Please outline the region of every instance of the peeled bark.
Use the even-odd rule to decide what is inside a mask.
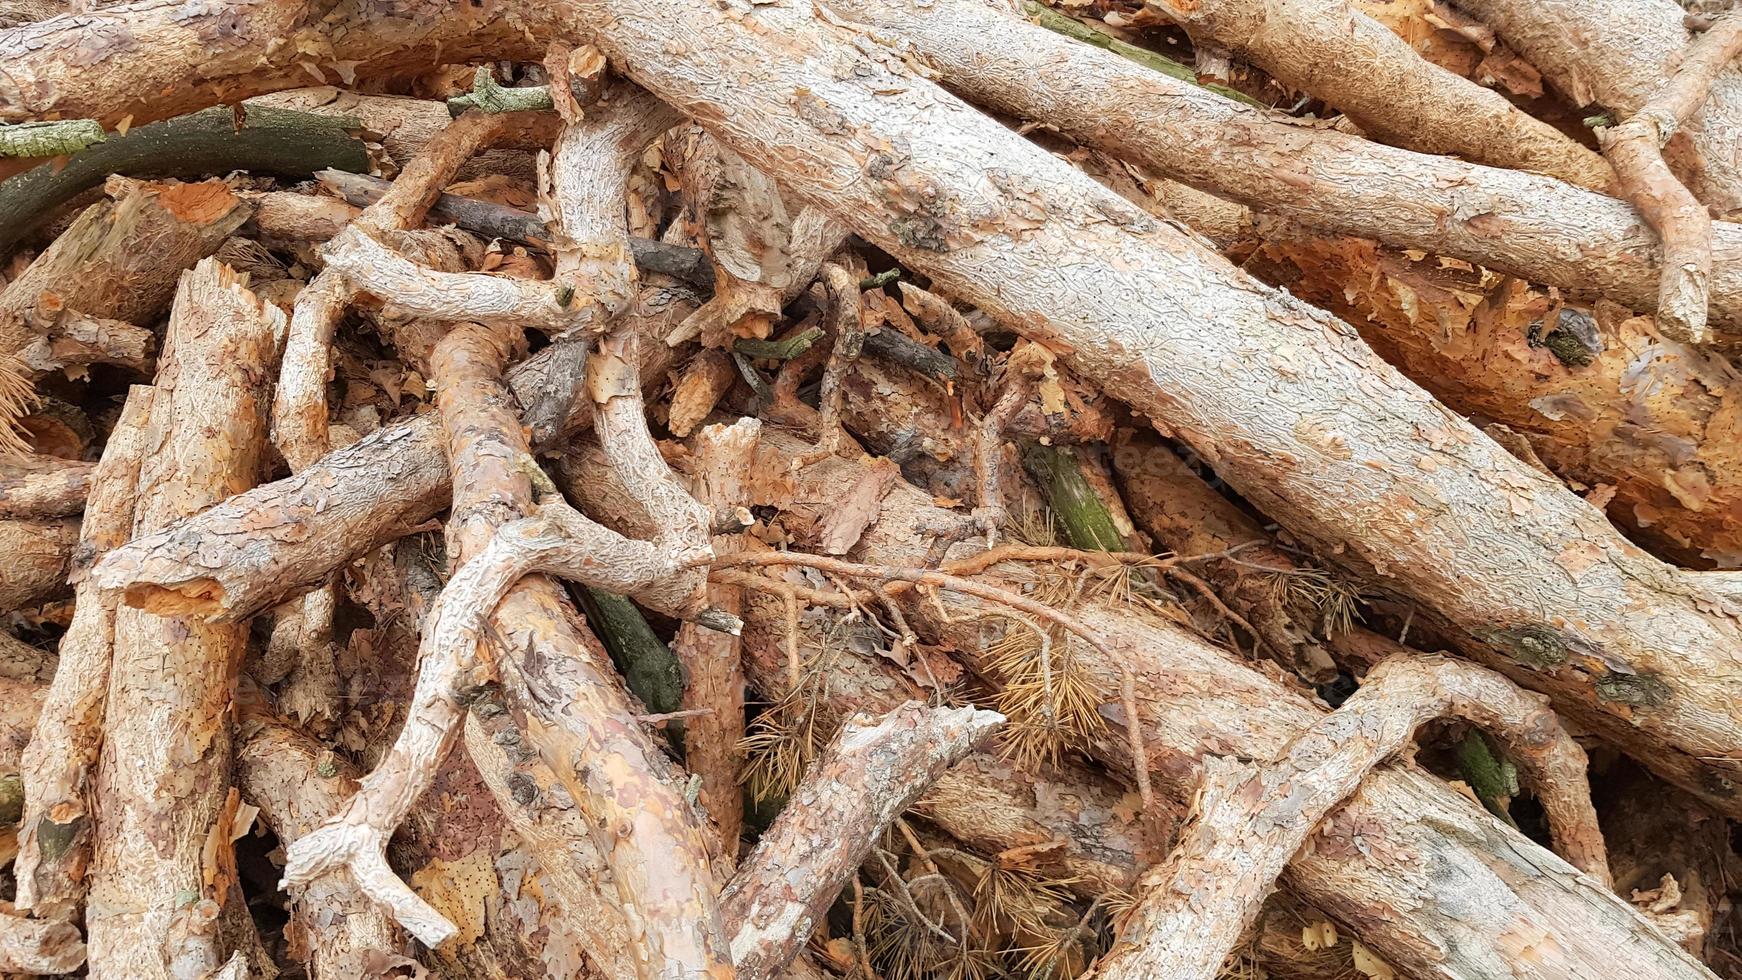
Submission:
[[[1626,116],[1636,112],[1680,63],[1693,40],[1683,22],[1685,10],[1673,0],[1598,0],[1588,3],[1571,0],[1458,0],[1458,6],[1477,16],[1579,108],[1599,106]],[[1691,121],[1667,153],[1672,166],[1698,197],[1722,216],[1742,215],[1742,157],[1736,149],[1742,138],[1742,68],[1730,67],[1714,83],[1708,103]]]
[[[75,926],[67,922],[38,920],[0,911],[0,970],[30,975],[67,973],[76,970],[85,960],[85,947]]]
[[[437,419],[426,414],[380,430],[317,461],[301,473],[236,496],[157,533],[137,538],[99,564],[92,574],[104,588],[124,589],[129,605],[226,622],[246,619],[324,580],[351,561],[410,532],[448,505],[451,486]],[[547,448],[560,437],[592,425],[590,405],[543,404],[542,391],[562,387],[552,373],[564,370],[577,344],[557,344],[528,359],[509,373],[508,383],[523,404],[542,407],[525,417],[537,449]],[[693,298],[685,291],[655,288],[644,292],[625,319],[655,341],[694,308]],[[643,344],[643,378],[662,379],[674,353],[659,342]]]
[[[114,658],[96,787],[97,827],[87,923],[92,977],[167,978],[216,969],[228,959],[215,930],[217,913],[236,884],[227,854],[234,805],[225,806],[231,765],[229,719],[231,691],[248,636],[245,624],[202,624],[126,608],[116,612]],[[226,266],[207,259],[180,282],[140,462],[133,531],[142,534],[249,487],[259,474],[265,447],[266,389],[286,327],[284,314],[258,300]]]
[[[91,479],[91,488],[79,537],[78,574],[73,617],[59,645],[59,662],[45,702],[49,709],[38,721],[21,769],[27,789],[15,869],[18,907],[41,918],[70,919],[78,914],[85,891],[85,874],[90,855],[94,806],[92,781],[101,743],[114,643],[115,599],[86,577],[91,564],[132,535],[137,484],[156,388],[133,387]]]

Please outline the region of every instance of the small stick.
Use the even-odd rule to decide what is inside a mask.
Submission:
[[[840,421],[844,393],[842,385],[848,366],[859,357],[864,345],[863,317],[858,280],[843,267],[827,261],[821,268],[821,278],[829,295],[831,325],[834,336],[833,348],[825,369],[818,396],[821,408],[816,424],[817,458],[833,455],[841,445],[843,432]]]
[[[1731,12],[1716,22],[1710,30],[1693,41],[1682,64],[1626,122],[1598,132],[1605,154],[1615,169],[1622,186],[1642,218],[1658,232],[1663,252],[1657,318],[1666,336],[1689,343],[1703,343],[1711,341],[1708,317],[1713,228],[1709,212],[1670,170],[1662,155],[1662,147],[1705,101],[1712,82],[1742,50],[1742,12]]]
[[[721,911],[726,920],[745,923],[732,938],[732,953],[741,979],[774,977],[799,952],[815,925],[872,850],[886,828],[949,767],[966,755],[1006,721],[999,713],[969,708],[940,708],[909,701],[876,721],[863,714],[847,721],[805,776],[779,817],[721,894]]]
[[[500,84],[489,66],[479,66],[476,71],[471,92],[446,100],[450,115],[457,118],[472,108],[482,113],[493,114],[527,111],[547,111],[555,108],[549,86],[508,87]]]
[[[1557,849],[1568,862],[1610,887],[1605,845],[1590,798],[1583,751],[1563,729],[1542,696],[1523,691],[1497,673],[1452,659],[1411,655],[1390,659],[1370,673],[1365,684],[1343,705],[1291,741],[1274,763],[1258,764],[1217,757],[1205,759],[1203,784],[1192,818],[1181,831],[1175,852],[1140,881],[1141,899],[1120,942],[1102,960],[1095,980],[1133,980],[1162,976],[1184,980],[1212,980],[1252,921],[1278,876],[1330,811],[1356,792],[1371,770],[1405,748],[1419,726],[1446,715],[1469,720],[1502,736],[1527,772],[1546,812]]]

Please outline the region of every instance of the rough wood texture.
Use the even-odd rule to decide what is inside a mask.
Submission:
[[[1295,125],[1083,45],[1073,45],[975,0],[944,0],[929,5],[891,0],[844,0],[841,13],[894,34],[937,70],[946,87],[980,104],[1056,126],[1072,138],[1153,169],[1156,173],[1319,230],[1374,239],[1389,245],[1452,256],[1587,297],[1604,295],[1638,311],[1651,311],[1657,303],[1661,253],[1649,228],[1626,203],[1547,177],[1389,147],[1343,133]],[[1720,222],[1716,227],[1711,319],[1719,329],[1742,331],[1742,227]]]
[[[156,388],[136,385],[130,393],[95,471],[79,537],[73,618],[59,644],[59,662],[46,699],[48,710],[38,721],[20,770],[27,788],[15,868],[18,907],[41,918],[72,919],[79,912],[86,886],[85,875],[90,856],[94,805],[91,782],[100,749],[114,640],[115,600],[86,576],[93,562],[132,535],[137,484]]]
[[[1711,87],[1742,48],[1742,14],[1727,15],[1690,45],[1680,66],[1623,124],[1599,131],[1604,153],[1617,170],[1623,191],[1660,236],[1664,257],[1658,304],[1658,322],[1669,337],[1690,342],[1708,342],[1707,310],[1713,259],[1713,225],[1707,209],[1670,170],[1661,149],[1705,102]]]
[[[117,133],[66,160],[46,162],[25,173],[7,175],[7,166],[0,169],[0,249],[9,248],[62,204],[113,175],[195,179],[241,171],[300,179],[326,167],[366,170],[371,166],[368,149],[355,120],[252,105],[239,125],[237,113],[226,105]]]
[[[0,564],[0,610],[15,610],[36,605],[65,593],[74,549],[78,541],[79,523],[76,518],[41,520],[0,520],[0,553],[9,556],[9,560]]]
[[[449,502],[450,484],[438,420],[426,414],[380,430],[325,457],[301,473],[242,494],[154,534],[138,537],[99,564],[92,574],[106,588],[125,590],[127,603],[151,610],[230,621],[245,619],[319,583],[356,558],[402,536],[442,510]],[[687,291],[653,287],[625,314],[652,342],[643,345],[643,377],[661,379],[675,354],[658,340],[696,306]],[[508,382],[522,404],[540,405],[543,390],[573,388],[556,379],[577,343],[550,346],[510,371]],[[591,406],[547,405],[526,417],[536,448],[548,447],[555,438],[591,425]]]
[[[1459,0],[1458,6],[1481,19],[1577,107],[1603,107],[1624,117],[1637,111],[1686,56],[1692,39],[1684,23],[1685,10],[1673,0],[1484,0]],[[1666,154],[1676,171],[1700,199],[1725,217],[1742,215],[1742,159],[1735,151],[1742,134],[1742,70],[1733,66],[1718,76],[1705,107],[1690,120],[1683,137],[1676,139]]]
[[[788,801],[783,810],[720,896],[724,915],[741,924],[731,941],[740,978],[772,978],[793,958],[882,834],[941,774],[1005,722],[1002,715],[969,707],[944,709],[909,701],[877,720],[861,715],[845,722]]]
[[[300,471],[329,450],[326,392],[329,352],[337,326],[354,295],[355,284],[345,279],[342,266],[329,254],[327,268],[303,289],[296,301],[272,413],[273,440],[295,471]],[[502,123],[500,117],[473,114],[459,118],[429,141],[380,200],[363,211],[347,230],[357,237],[405,230],[421,225],[424,212],[450,180],[463,162],[495,136]],[[350,236],[335,240],[328,249],[343,250]]]
[[[213,251],[248,218],[250,207],[217,181],[192,184],[143,184],[122,179],[112,186],[117,199],[92,205],[0,295],[0,373],[12,380],[0,380],[0,417],[7,432],[30,396],[24,380],[32,375],[26,360],[36,335],[49,333],[64,316],[98,317],[145,325],[155,321],[168,306],[179,274]]]
[[[685,761],[688,769],[701,777],[706,808],[728,858],[736,859],[743,820],[744,798],[740,786],[745,705],[741,637],[686,622],[681,625],[671,647],[685,667],[681,709],[706,712],[685,722]],[[696,499],[709,509],[713,524],[744,503],[743,484],[748,475],[761,427],[757,420],[740,420],[732,425],[707,426],[695,438],[696,465],[690,477]],[[710,583],[705,598],[710,606],[736,616],[742,613],[742,597],[735,587]],[[737,535],[711,535],[711,546],[716,554],[728,554],[742,546]]]
[[[1518,835],[1437,780],[1410,767],[1377,771],[1359,794],[1322,826],[1313,847],[1299,854],[1282,881],[1293,893],[1353,928],[1359,938],[1398,970],[1423,978],[1588,980],[1639,971],[1643,975],[1706,979],[1707,971],[1596,882]],[[1138,677],[1139,703],[1158,787],[1183,800],[1196,789],[1200,759],[1209,754],[1273,759],[1287,742],[1322,716],[1321,709],[1175,625],[1125,606],[1087,603],[1074,611],[1119,652]],[[883,500],[879,520],[868,528],[853,556],[869,561],[910,566],[923,562],[927,544],[912,528],[934,526],[943,517],[926,495],[897,480]],[[835,457],[811,464],[786,492],[783,523],[803,544],[825,520],[828,503],[858,481],[863,464]],[[971,668],[983,666],[987,641],[978,603],[945,595],[952,622],[944,624],[922,604],[908,615],[923,639],[955,646]],[[1084,643],[1073,650],[1097,691],[1117,692],[1120,672]],[[782,473],[806,447],[787,436],[764,433],[765,471]],[[1123,734],[1113,729],[1090,747],[1096,757],[1125,769],[1130,763]],[[1032,582],[1038,571],[1002,565],[991,570],[987,581]],[[776,600],[763,621],[777,636],[783,628]],[[1117,696],[1103,693],[1104,710],[1116,712]],[[1102,837],[1101,846],[1117,854],[1116,838]]]
[[[117,611],[105,733],[96,780],[97,820],[88,914],[91,976],[165,979],[217,968],[229,958],[216,933],[216,917],[236,883],[220,843],[229,842],[235,801],[226,806],[231,760],[229,712],[234,676],[247,642],[245,624],[205,625],[125,607]],[[146,533],[254,485],[262,465],[269,384],[287,325],[282,312],[259,301],[228,268],[209,258],[183,277],[178,289],[144,440],[133,533]]]
[[[0,518],[49,518],[69,516],[83,512],[96,464],[45,456],[36,456],[0,461]]]
[[[1259,66],[1283,83],[1314,94],[1346,113],[1355,124],[1380,139],[1429,153],[1454,154],[1503,167],[1549,174],[1588,188],[1603,190],[1614,177],[1600,157],[1509,103],[1503,96],[1425,61],[1406,41],[1344,0],[1289,0],[1277,5],[1248,0],[1153,0],[1153,8],[1183,26],[1196,39],[1212,41]]]
[[[283,844],[292,843],[337,810],[356,786],[353,768],[324,744],[306,734],[256,700],[239,698],[238,741],[236,747],[237,784],[244,799],[259,809],[263,818]],[[292,957],[307,965],[312,980],[377,980],[413,963],[404,956],[406,941],[390,919],[339,876],[330,875],[311,883],[292,897],[292,918],[285,935]]]
[[[29,975],[60,974],[76,970],[85,960],[85,947],[74,924],[55,920],[38,920],[0,911],[0,970]]]
[[[1605,888],[1611,885],[1604,842],[1590,798],[1584,752],[1561,727],[1540,697],[1526,694],[1497,674],[1452,660],[1404,656],[1377,667],[1344,705],[1292,740],[1274,760],[1253,762],[1208,757],[1192,817],[1181,831],[1174,854],[1143,876],[1140,899],[1117,944],[1097,965],[1095,980],[1141,980],[1162,975],[1187,980],[1213,980],[1257,913],[1278,876],[1330,811],[1354,795],[1375,768],[1408,746],[1418,726],[1447,715],[1473,721],[1499,735],[1527,770],[1547,813],[1558,850]]]
[[[853,46],[840,30],[794,9],[763,5],[742,20],[686,3],[681,18],[634,0],[577,0],[569,8],[590,23],[609,24],[594,40],[639,82],[691,116],[791,191],[825,207],[940,286],[1067,354],[1067,362],[1081,376],[1178,434],[1263,512],[1387,585],[1423,600],[1476,638],[1472,649],[1554,695],[1563,713],[1637,753],[1660,773],[1728,810],[1742,813],[1742,800],[1726,782],[1742,775],[1741,707],[1712,681],[1742,646],[1742,629],[1670,569],[1621,538],[1598,513],[1555,481],[1516,460],[1378,359],[1346,324],[1254,282],[1187,236],[1153,219],[908,71]],[[759,82],[734,90],[731,113],[722,113],[713,79],[726,70],[746,72]],[[672,54],[679,22],[712,38],[709,46]],[[1006,233],[1011,214],[1045,214],[1044,222],[1017,238]],[[1189,293],[1168,287],[1184,279],[1196,284]],[[1425,437],[1434,448],[1430,457],[1414,448]],[[792,106],[827,106],[824,115]]]

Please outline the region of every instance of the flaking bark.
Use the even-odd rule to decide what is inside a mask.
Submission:
[[[73,617],[60,643],[58,665],[46,699],[48,711],[40,717],[20,769],[27,787],[15,868],[18,907],[41,918],[70,919],[78,914],[85,891],[95,803],[92,784],[101,741],[114,645],[115,599],[86,577],[91,564],[132,535],[137,484],[156,388],[140,385],[132,388],[91,480],[73,573],[77,579]]]
[[[124,607],[116,612],[114,658],[96,786],[97,826],[87,922],[92,977],[177,978],[217,969],[229,958],[216,935],[216,918],[235,882],[233,860],[226,863],[234,805],[225,806],[231,762],[229,720],[232,689],[247,639],[246,626],[201,624]],[[264,455],[268,385],[287,326],[282,313],[258,300],[228,267],[208,259],[184,276],[177,293],[144,441],[132,531],[143,534],[251,486],[258,478]]]

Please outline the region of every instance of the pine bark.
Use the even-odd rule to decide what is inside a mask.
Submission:
[[[226,802],[230,784],[230,705],[235,673],[247,643],[244,624],[204,624],[123,607],[116,612],[114,659],[96,787],[97,823],[88,917],[92,977],[177,978],[219,968],[229,957],[216,935],[216,918],[235,882],[233,863],[226,861],[235,801]],[[265,448],[265,422],[270,378],[286,328],[284,314],[258,300],[229,268],[208,259],[182,279],[172,314],[140,467],[132,531],[143,534],[250,487],[258,478]]]

